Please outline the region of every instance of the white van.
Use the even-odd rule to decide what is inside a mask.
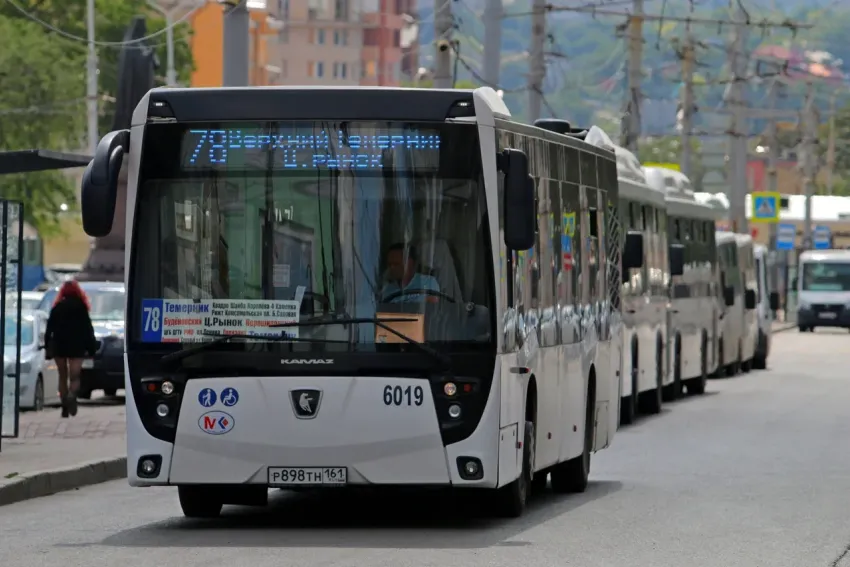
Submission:
[[[777,291],[773,290],[768,276],[772,263],[772,259],[766,247],[762,245],[755,245],[754,250],[757,285],[757,307],[758,333],[752,365],[753,369],[765,369],[767,365],[767,359],[769,355],[772,327],[775,313],[779,308],[779,295]]]
[[[718,357],[717,376],[734,376],[743,369],[749,369],[753,355],[757,325],[754,311],[756,306],[756,282],[752,240],[750,236],[721,231],[717,231],[716,238],[723,308],[720,317],[720,337],[718,343]]]
[[[803,252],[799,257],[798,278],[792,285],[798,290],[798,304],[797,321],[800,332],[813,331],[817,327],[840,327],[850,329],[850,250],[819,250]]]

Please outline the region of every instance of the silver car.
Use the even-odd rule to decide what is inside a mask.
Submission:
[[[20,379],[19,408],[41,410],[47,405],[58,405],[60,401],[58,393],[58,373],[55,363],[45,359],[44,338],[47,322],[47,314],[33,310],[22,311],[21,318]],[[7,312],[5,319],[4,370],[4,392],[9,388],[14,388],[14,379],[16,356],[17,312]]]

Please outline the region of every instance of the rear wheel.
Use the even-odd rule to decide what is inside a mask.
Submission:
[[[642,393],[640,397],[641,412],[648,414],[657,414],[661,412],[663,400],[663,355],[662,350],[659,345],[656,352],[656,388],[649,392]]]
[[[758,345],[752,361],[752,368],[760,370],[766,369],[766,362],[768,349],[767,338],[764,333],[760,329],[759,336]]]
[[[220,515],[223,505],[222,498],[212,489],[202,486],[191,486],[183,485],[178,487],[178,496],[182,511],[187,518],[214,518]]]
[[[638,392],[638,381],[637,376],[638,370],[637,359],[633,356],[633,364],[630,372],[631,388],[632,395],[621,399],[620,416],[620,425],[626,425],[632,424],[635,420],[637,412]]]
[[[526,420],[523,444],[523,457],[522,470],[518,478],[508,485],[498,490],[498,512],[501,516],[514,518],[521,516],[525,509],[531,487],[535,447],[534,423]]]
[[[41,411],[44,409],[45,401],[45,396],[43,382],[41,375],[39,375],[36,382],[35,387],[33,398],[33,411]]]
[[[681,368],[681,346],[680,339],[677,338],[674,349],[673,375],[673,383],[664,387],[664,393],[663,401],[668,402],[677,400],[681,398],[683,393],[683,386]]]
[[[706,338],[703,338],[701,350],[701,372],[699,377],[695,378],[689,379],[687,383],[688,394],[693,395],[701,395],[705,393],[707,383],[708,371],[708,361],[707,342]]]

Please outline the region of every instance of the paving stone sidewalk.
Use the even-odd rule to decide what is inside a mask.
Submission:
[[[63,420],[59,408],[47,408],[41,412],[21,412],[19,438],[0,439],[0,505],[28,498],[46,495],[63,490],[122,477],[125,473],[126,437],[124,399],[100,399],[89,402],[81,401],[77,416]]]

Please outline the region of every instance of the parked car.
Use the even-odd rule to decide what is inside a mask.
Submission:
[[[47,314],[34,310],[22,311],[21,318],[20,376],[19,408],[40,410],[48,405],[58,405],[60,401],[58,393],[58,373],[55,363],[45,360],[44,337],[47,321]],[[8,311],[5,318],[4,371],[8,385],[15,372],[17,328],[17,313]]]
[[[89,298],[91,305],[90,313],[96,337],[100,343],[99,349],[94,358],[84,360],[78,398],[90,399],[93,390],[102,389],[107,396],[114,396],[118,389],[124,389],[124,328],[125,288],[123,283],[115,282],[80,282],[80,286]],[[59,289],[58,285],[45,293],[39,309],[49,313]]]
[[[21,294],[21,307],[22,311],[35,310],[40,306],[44,293],[39,291],[23,291]],[[17,293],[13,292],[7,293],[6,306],[7,310],[15,311],[16,307]]]

